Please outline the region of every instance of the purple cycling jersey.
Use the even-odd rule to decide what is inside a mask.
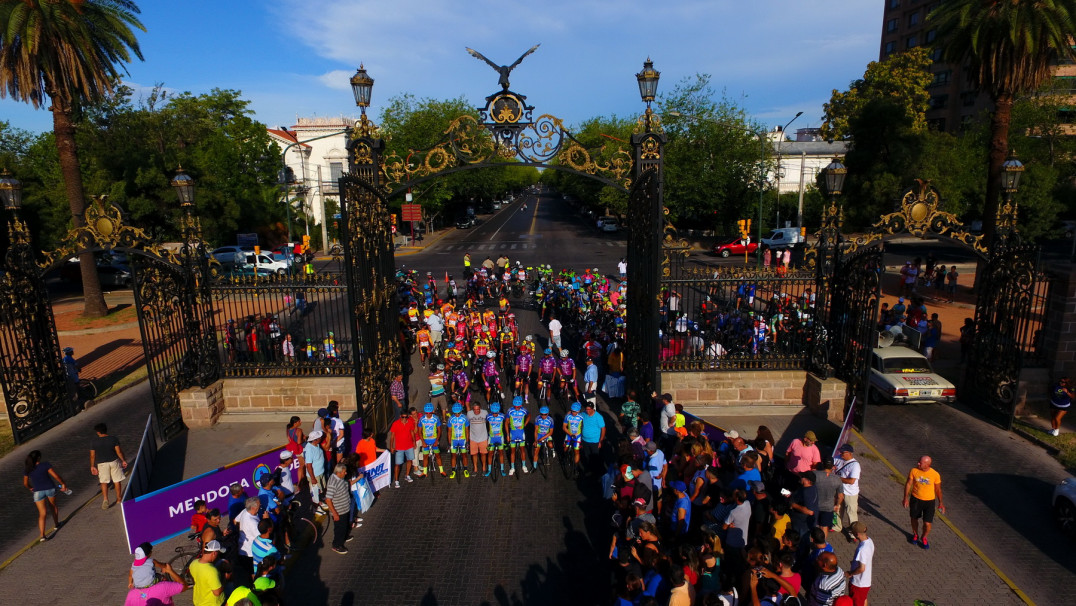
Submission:
[[[545,356],[540,360],[539,367],[539,371],[544,375],[552,375],[556,367],[556,360],[551,356]]]
[[[455,380],[459,387],[467,386],[468,382],[467,372],[461,369],[455,373]]]
[[[523,353],[517,356],[516,361],[520,374],[529,374],[533,361],[532,355],[528,353]]]
[[[492,360],[487,360],[483,366],[483,374],[488,377],[494,377],[499,375],[499,372],[494,361]]]
[[[559,366],[561,374],[566,377],[571,377],[576,367],[573,359],[566,357],[559,360]]]

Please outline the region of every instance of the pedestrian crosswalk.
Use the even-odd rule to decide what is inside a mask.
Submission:
[[[499,242],[497,243],[475,244],[467,244],[433,245],[426,250],[443,252],[511,251],[514,250],[535,250],[541,247],[538,242]],[[624,242],[609,240],[595,242],[595,245],[613,248],[622,248],[626,245]]]

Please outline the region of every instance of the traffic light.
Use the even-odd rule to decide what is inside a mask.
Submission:
[[[310,235],[303,235],[302,240],[302,249],[304,253],[310,251]]]
[[[261,247],[259,245],[255,245],[254,247],[254,251],[256,255],[260,255],[261,251]]]
[[[391,220],[391,224],[394,228],[397,224],[397,215],[394,213],[390,215]]]
[[[751,219],[746,219],[746,233],[750,235],[752,221]]]
[[[741,235],[743,235],[746,231],[745,227],[746,223],[743,219],[737,221],[738,230]]]
[[[805,239],[806,235],[807,232],[806,227],[801,227],[800,230],[800,236]]]

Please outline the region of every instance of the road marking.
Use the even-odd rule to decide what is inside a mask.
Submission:
[[[514,243],[509,247],[513,250],[515,250],[517,248],[517,244]]]
[[[1035,606],[1034,602],[1023,591],[1019,589],[1013,581],[979,548],[942,513],[938,512],[934,514],[941,519],[1000,579],[1028,606]],[[853,432],[865,446],[888,467],[895,476],[892,480],[900,484],[907,475],[902,473],[883,456],[860,432],[853,430]],[[896,478],[902,478],[899,482]]]
[[[540,204],[541,198],[536,196],[532,217],[532,221],[529,230],[529,234],[533,235],[535,233],[536,227],[537,211]]]
[[[508,208],[507,206],[497,213],[506,215],[506,218],[493,234],[491,236],[489,240],[492,241],[508,221],[513,218],[516,211],[514,209],[510,212],[505,212]]]

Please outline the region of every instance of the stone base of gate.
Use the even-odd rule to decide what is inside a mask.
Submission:
[[[782,370],[778,371],[682,372],[661,372],[661,383],[664,391],[670,393],[676,402],[694,410],[709,409],[718,415],[720,408],[752,406],[766,407],[771,415],[776,408],[788,407],[792,413],[805,406],[816,416],[827,418],[839,424],[843,421],[845,394],[848,388],[844,382],[834,379],[823,380],[816,376],[801,370]]]
[[[219,380],[204,390],[193,388],[180,393],[184,420],[190,428],[211,426],[222,420],[256,422],[286,420],[292,415],[308,416],[327,405],[330,400],[339,401],[342,418],[348,418],[356,408],[355,385],[354,379],[349,377],[290,377],[286,378],[232,378]]]

